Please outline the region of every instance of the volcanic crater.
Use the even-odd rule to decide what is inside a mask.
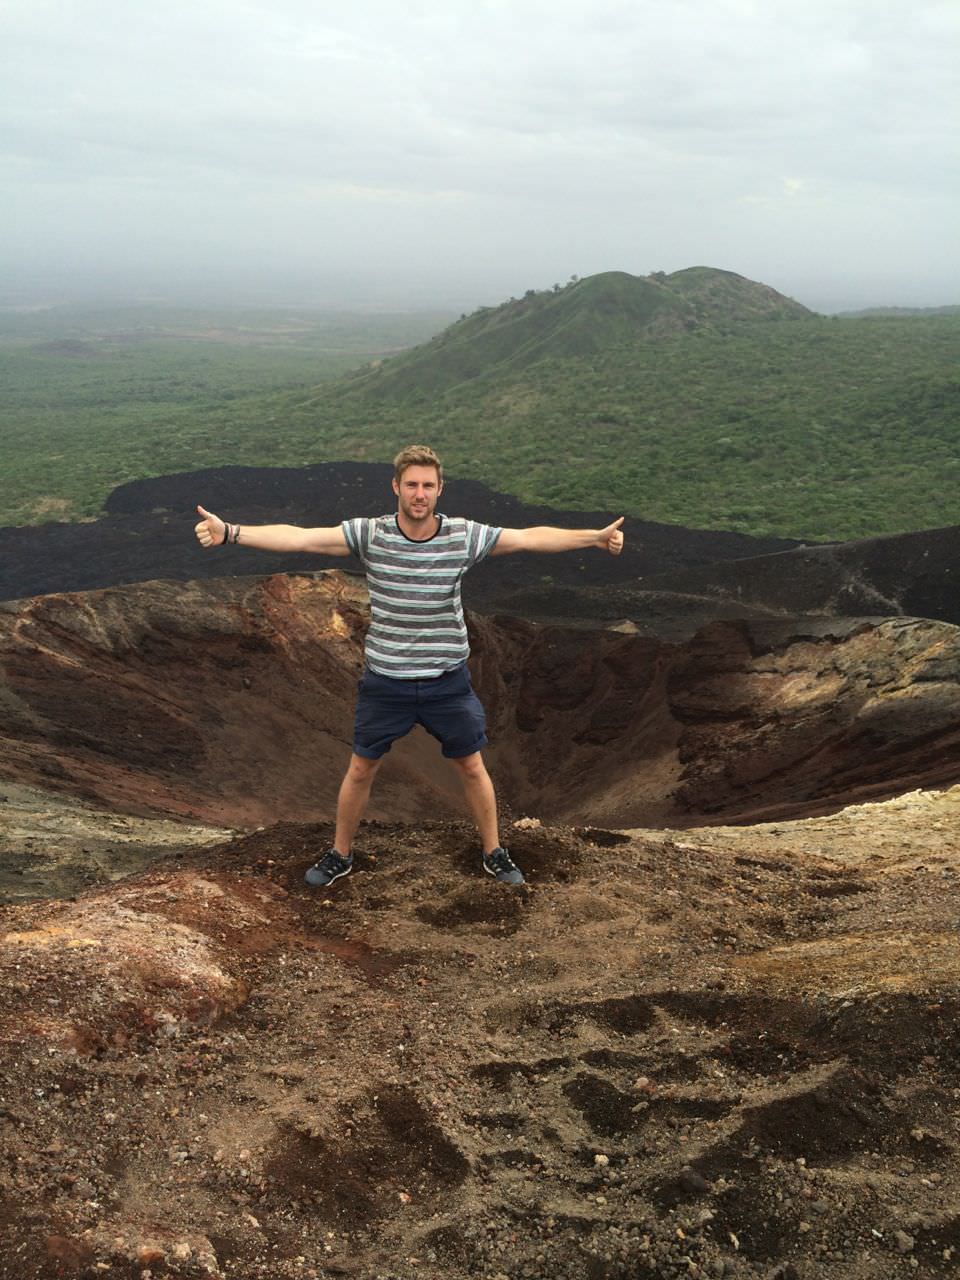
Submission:
[[[847,804],[950,783],[960,777],[960,632],[948,623],[906,618],[713,622],[684,643],[617,630],[564,629],[511,618],[470,616],[473,679],[488,712],[491,770],[507,810],[558,822],[613,827],[743,822],[828,812]],[[53,595],[0,606],[4,726],[0,762],[8,778],[141,815],[168,815],[226,827],[246,827],[331,813],[350,747],[354,695],[369,608],[363,580],[334,571],[178,584],[159,582],[78,594]],[[370,817],[396,820],[463,815],[457,785],[427,734],[419,728],[388,755],[375,788]]]

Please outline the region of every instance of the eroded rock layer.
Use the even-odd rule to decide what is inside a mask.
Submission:
[[[951,625],[916,619],[714,623],[682,645],[615,631],[570,630],[478,616],[471,619],[474,679],[488,710],[491,766],[504,804],[560,820],[616,826],[710,822],[813,812],[960,779],[960,632]],[[353,706],[367,612],[366,594],[357,579],[331,573],[181,584],[154,583],[0,605],[0,767],[10,780],[75,795],[128,813],[161,814],[232,827],[329,816],[350,750]],[[396,819],[459,813],[457,784],[432,739],[420,730],[395,748],[377,780],[371,816]]]

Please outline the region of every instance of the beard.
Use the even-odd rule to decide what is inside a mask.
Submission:
[[[418,522],[426,520],[433,516],[435,509],[436,503],[425,502],[421,505],[413,503],[408,503],[401,499],[400,502],[400,510],[406,518],[414,522]]]

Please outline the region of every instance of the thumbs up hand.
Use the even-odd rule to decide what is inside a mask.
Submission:
[[[226,523],[217,516],[205,510],[202,506],[197,505],[197,512],[202,517],[195,527],[195,533],[198,540],[204,548],[221,545],[225,540]]]
[[[621,517],[600,532],[598,543],[600,547],[606,549],[611,555],[619,555],[623,549],[624,537],[621,527],[624,522],[624,517]]]

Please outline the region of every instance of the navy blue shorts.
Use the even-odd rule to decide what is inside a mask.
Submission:
[[[418,722],[441,743],[443,755],[448,758],[461,758],[479,751],[487,742],[484,709],[473,689],[468,668],[465,662],[437,678],[419,680],[387,677],[366,669],[359,683],[354,732],[354,753],[368,759],[379,759],[389,750],[395,740],[407,735]]]

